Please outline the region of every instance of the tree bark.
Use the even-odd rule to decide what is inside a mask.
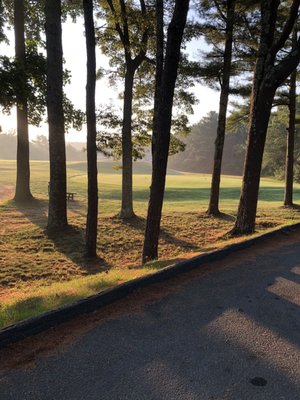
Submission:
[[[156,0],[156,57],[155,80],[154,107],[153,118],[152,148],[152,154],[154,153],[156,146],[156,142],[158,135],[158,131],[157,124],[159,117],[161,90],[164,62],[164,0]]]
[[[97,257],[97,237],[98,215],[98,183],[97,179],[98,175],[97,166],[97,152],[96,139],[97,135],[96,124],[95,98],[96,82],[96,57],[95,48],[96,44],[95,39],[95,34],[93,12],[93,0],[83,0],[84,15],[87,57],[87,74],[86,97],[87,136],[87,150],[88,172],[88,208],[86,226],[86,235],[85,252],[87,257]]]
[[[63,228],[67,226],[66,183],[66,165],[65,142],[64,117],[63,104],[63,72],[61,14],[61,0],[45,0],[45,24],[46,38],[47,60],[47,103],[49,134],[49,144],[50,178],[49,208],[48,219],[48,229],[52,229]]]
[[[254,232],[260,179],[261,169],[265,142],[269,119],[271,111],[272,103],[275,92],[276,91],[269,93],[265,90],[261,92],[261,101],[253,101],[250,127],[248,133],[248,138],[246,151],[246,155],[240,201],[235,226],[232,233],[237,234],[250,234]],[[252,98],[256,95],[253,93]]]
[[[87,149],[88,171],[88,208],[86,224],[86,230],[85,251],[87,257],[97,257],[97,238],[98,216],[98,184],[97,155],[96,136],[97,138],[95,101],[96,81],[96,55],[95,48],[96,44],[93,11],[93,0],[83,0],[85,31],[86,44],[87,64],[86,104],[87,134]]]
[[[279,42],[284,44],[289,32],[294,28],[290,21],[296,21],[300,1],[294,0],[288,21],[288,25],[285,25],[282,36],[275,43],[275,29],[277,17],[277,10],[280,3],[279,0],[266,0],[261,2],[261,33],[260,42],[253,83],[251,100],[250,119],[248,134],[246,155],[242,187],[236,222],[232,232],[234,234],[249,234],[254,232],[262,161],[265,142],[270,114],[273,100],[276,90],[298,65],[300,58],[300,41],[294,46],[292,51],[281,61],[275,65],[276,55],[280,49]]]
[[[123,114],[122,137],[122,197],[121,210],[119,216],[123,219],[128,219],[134,217],[133,204],[133,183],[132,170],[133,166],[132,155],[132,113],[133,91],[135,69],[131,67],[131,63],[128,61],[126,68],[124,93]]]
[[[17,94],[17,168],[16,187],[14,200],[18,202],[26,202],[32,200],[33,197],[30,191],[30,172],[29,149],[28,122],[28,111],[26,89],[26,84],[19,88],[20,93]],[[25,66],[26,62],[25,41],[25,34],[24,29],[25,19],[24,0],[14,0],[14,21],[15,43],[15,53],[16,59],[24,72],[24,82],[26,82],[26,75]]]
[[[227,0],[225,43],[221,89],[219,107],[217,134],[215,145],[214,159],[212,179],[211,186],[210,199],[207,213],[213,216],[220,216],[219,205],[220,182],[223,151],[225,138],[226,122],[226,118],[229,94],[232,53],[233,34],[235,14],[235,0]]]
[[[168,28],[166,51],[163,70],[161,77],[161,84],[159,89],[159,97],[157,100],[157,116],[154,124],[152,148],[152,178],[144,242],[142,258],[144,262],[158,258],[158,245],[162,210],[165,187],[169,146],[174,92],[180,58],[180,51],[189,5],[189,0],[176,0],[173,16]]]
[[[294,153],[295,131],[296,109],[296,91],[297,69],[291,75],[290,79],[289,98],[289,102],[288,106],[289,112],[289,123],[287,131],[286,161],[285,184],[284,202],[284,206],[289,207],[293,207],[293,191],[294,169]]]

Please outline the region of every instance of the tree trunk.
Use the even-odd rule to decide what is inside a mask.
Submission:
[[[96,257],[97,253],[98,199],[98,184],[97,179],[98,175],[97,166],[97,153],[96,138],[97,134],[96,125],[95,99],[96,79],[96,72],[95,35],[93,13],[93,0],[83,0],[84,15],[87,56],[87,74],[86,97],[87,134],[87,150],[88,172],[88,208],[86,226],[86,243],[85,245],[86,257]]]
[[[156,61],[155,84],[154,109],[153,120],[152,145],[152,182],[154,178],[154,170],[157,175],[160,171],[162,173],[162,177],[157,177],[158,182],[161,182],[161,186],[156,188],[156,194],[152,194],[152,184],[150,195],[144,245],[142,258],[144,263],[145,261],[157,258],[158,250],[158,240],[156,241],[155,246],[153,246],[154,240],[159,237],[162,204],[164,193],[165,177],[160,165],[157,165],[157,157],[153,155],[159,150],[159,143],[160,137],[158,129],[158,123],[160,116],[159,112],[160,108],[161,90],[164,62],[164,0],[156,0]],[[160,214],[156,216],[156,210],[160,210]],[[163,193],[158,193],[159,189]],[[156,200],[160,201],[158,204]]]
[[[163,72],[164,62],[164,0],[156,0],[156,58],[155,81],[154,108],[153,117],[152,147],[152,155],[154,151],[156,146],[156,141],[158,136],[157,123],[159,118],[159,114],[161,93],[161,88]]]
[[[227,16],[225,37],[226,35],[224,54],[221,89],[219,107],[217,134],[215,145],[214,159],[209,206],[207,212],[209,215],[216,216],[220,215],[219,206],[219,200],[220,184],[222,160],[225,136],[227,107],[228,103],[230,80],[232,53],[233,32],[235,15],[235,0],[227,0],[227,11],[226,16]]]
[[[274,93],[262,93],[261,97],[265,100],[253,103],[249,130],[243,178],[240,201],[235,226],[232,232],[234,234],[250,234],[254,232],[260,179],[261,170],[265,141]]]
[[[284,206],[289,207],[293,207],[293,190],[294,168],[294,152],[295,130],[296,108],[296,89],[297,69],[291,75],[290,79],[289,100],[289,106],[288,104],[289,112],[289,125],[287,131],[286,163],[285,184],[284,202]]]
[[[123,219],[128,219],[134,217],[133,204],[133,182],[132,171],[133,166],[132,155],[132,113],[133,91],[134,77],[135,71],[128,62],[126,68],[123,111],[122,141],[122,199],[121,210],[119,216]]]
[[[162,208],[163,204],[169,147],[173,102],[174,92],[180,56],[180,52],[183,34],[186,22],[187,14],[189,7],[189,0],[176,0],[174,12],[172,19],[168,28],[168,32],[166,49],[166,53],[159,94],[157,116],[154,126],[152,148],[153,153],[152,158],[152,179],[150,191],[150,195],[143,250],[143,262],[158,258],[158,246]]]
[[[260,42],[254,76],[251,99],[250,116],[243,180],[240,200],[236,222],[232,232],[234,234],[249,234],[254,232],[262,161],[265,142],[271,109],[274,96],[277,89],[299,64],[300,54],[300,41],[298,40],[292,51],[284,58],[280,62],[276,63],[276,56],[284,44],[292,30],[298,14],[299,2],[294,1],[290,10],[289,23],[286,24],[279,39],[275,39],[275,32],[277,17],[277,10],[280,4],[280,0],[265,0],[261,2],[261,31]]]
[[[61,0],[45,0],[45,22],[46,38],[47,60],[47,103],[49,134],[50,183],[49,203],[48,224],[48,229],[53,229],[62,228],[67,226],[66,185],[66,166],[65,143],[63,100],[63,64],[62,53],[61,4]]]
[[[33,197],[30,191],[30,173],[29,150],[28,123],[28,113],[26,89],[25,84],[19,88],[20,93],[17,94],[17,167],[16,188],[14,200],[20,202],[26,202],[32,200]],[[26,79],[25,62],[26,64],[25,49],[24,14],[25,14],[24,5],[24,0],[14,0],[14,20],[15,42],[15,53],[16,59],[24,73],[24,83]]]

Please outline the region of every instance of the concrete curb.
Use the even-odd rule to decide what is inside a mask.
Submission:
[[[246,249],[256,244],[271,238],[281,233],[285,234],[300,228],[300,223],[296,223],[261,235],[232,245],[229,245],[221,249],[204,254],[165,268],[154,273],[130,281],[113,288],[83,299],[73,303],[45,313],[0,330],[0,349],[8,345],[44,331],[51,327],[56,326],[80,315],[91,312],[125,297],[139,289],[144,288],[156,283],[162,282],[178,275],[195,269],[209,262],[220,260],[233,253],[239,250]]]

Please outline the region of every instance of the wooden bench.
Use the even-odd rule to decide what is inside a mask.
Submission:
[[[66,195],[66,200],[70,200],[73,201],[75,197],[76,193],[74,192],[67,192]],[[48,182],[48,195],[50,195],[50,182]]]
[[[68,200],[72,200],[73,202],[76,193],[74,192],[67,192],[66,195],[66,199]]]

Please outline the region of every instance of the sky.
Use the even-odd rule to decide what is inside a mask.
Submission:
[[[86,60],[85,43],[83,20],[79,18],[75,24],[69,20],[63,24],[63,50],[65,62],[65,68],[71,71],[71,84],[67,85],[65,89],[67,94],[77,108],[85,109]],[[194,107],[194,115],[190,116],[189,120],[191,124],[199,122],[201,118],[210,111],[218,111],[219,93],[197,83],[193,91],[199,101],[198,105]],[[118,106],[116,107],[121,107],[122,103],[118,99],[118,91],[108,86],[106,80],[101,80],[97,82],[96,95],[96,105],[114,103]],[[0,124],[4,133],[16,128],[16,118],[14,109],[9,117],[0,113]],[[66,136],[67,142],[85,142],[86,138],[85,126],[80,133],[72,129]],[[39,127],[30,126],[29,132],[30,140],[34,139],[38,134],[48,135],[48,125],[44,123]],[[9,32],[10,46],[0,44],[0,53],[10,56],[14,56],[14,39],[13,32]],[[108,59],[97,50],[97,67],[108,67]],[[187,48],[192,58],[196,58],[199,44],[195,42]]]

